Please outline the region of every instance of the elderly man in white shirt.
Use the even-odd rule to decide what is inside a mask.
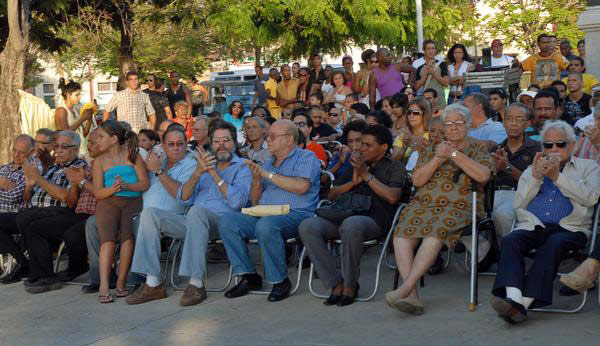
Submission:
[[[573,156],[576,141],[576,137],[571,126],[562,120],[550,120],[545,123],[541,133],[542,141],[542,153],[537,153],[531,166],[524,171],[520,178],[514,204],[516,210],[517,226],[502,242],[500,259],[491,302],[492,306],[499,316],[509,323],[516,323],[525,321],[528,307],[536,308],[552,304],[553,282],[562,259],[569,251],[584,248],[590,235],[594,207],[600,196],[600,167],[595,161],[582,159]],[[525,271],[524,257],[535,249],[534,263]]]

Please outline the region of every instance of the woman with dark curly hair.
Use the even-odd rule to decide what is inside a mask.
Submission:
[[[470,72],[474,70],[474,66],[471,62],[471,58],[468,53],[466,47],[462,44],[454,44],[447,53],[447,58],[450,63],[448,67],[448,71],[450,78],[449,82],[450,86],[450,91],[448,100],[448,104],[452,104],[461,98],[464,84],[464,77],[465,73]]]

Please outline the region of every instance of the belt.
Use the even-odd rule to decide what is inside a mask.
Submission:
[[[495,190],[501,190],[516,191],[516,188],[509,185],[500,185],[495,187]]]

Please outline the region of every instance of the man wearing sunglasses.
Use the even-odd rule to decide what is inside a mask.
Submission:
[[[546,121],[541,132],[542,144],[542,152],[535,155],[532,165],[525,170],[520,177],[514,204],[517,220],[515,229],[502,240],[501,253],[491,303],[499,317],[510,323],[523,322],[527,317],[527,308],[537,308],[552,304],[553,284],[559,265],[565,254],[585,247],[591,232],[594,207],[600,196],[600,166],[594,161],[577,158],[572,155],[576,144],[576,137],[572,127],[562,120]],[[532,265],[525,271],[524,257],[535,249],[535,257]]]

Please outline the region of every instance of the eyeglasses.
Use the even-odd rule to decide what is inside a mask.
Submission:
[[[218,144],[228,144],[232,142],[232,138],[230,137],[223,137],[219,138],[213,138],[212,142]]]
[[[423,115],[423,112],[419,111],[416,111],[412,110],[414,111],[409,110],[407,113],[407,116],[419,116]]]
[[[76,147],[76,145],[59,144],[55,144],[55,149],[57,150],[62,149],[60,150],[65,150]]]
[[[242,106],[238,104],[236,104],[231,107],[233,108],[242,108]]]
[[[543,147],[546,149],[550,149],[554,147],[555,144],[557,146],[555,147],[561,148],[561,149],[566,147],[568,143],[565,141],[560,141],[558,142],[545,142],[543,143]]]
[[[50,141],[46,142],[42,141],[36,141],[38,140],[34,141],[37,145],[38,144],[47,145],[53,143]]]
[[[186,146],[186,143],[184,142],[167,142],[166,144],[168,148],[181,148]]]
[[[291,116],[291,112],[283,112],[282,115],[285,116]]]
[[[443,123],[444,127],[445,127],[449,128],[454,126],[459,127],[465,126],[466,122],[462,120],[459,120],[454,122],[448,121],[447,121]]]
[[[288,133],[284,133],[286,134],[269,134],[267,138],[268,141],[273,141],[280,137],[285,136],[292,135]]]
[[[299,127],[306,127],[307,125],[307,123],[306,122],[298,121],[300,122],[295,122],[295,124]]]
[[[327,114],[329,114],[329,116],[339,116],[339,113],[331,112]]]

